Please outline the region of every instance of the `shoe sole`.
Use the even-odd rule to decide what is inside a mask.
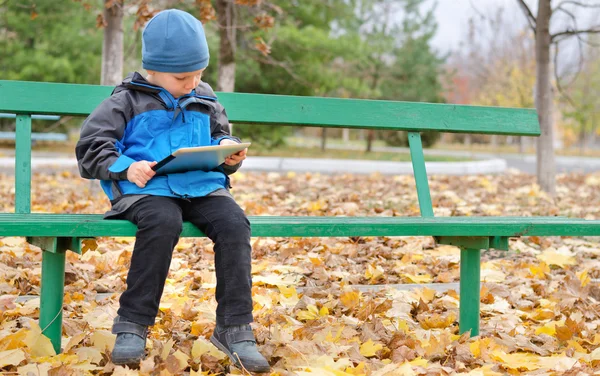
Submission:
[[[251,370],[246,367],[243,367],[236,357],[219,341],[212,335],[210,339],[210,342],[221,351],[227,355],[235,367],[241,370],[244,369],[251,372],[264,373],[270,372],[270,367],[269,369],[265,369]]]
[[[142,361],[143,357],[139,358],[123,358],[121,359],[117,358],[113,358],[111,355],[111,360],[113,364],[118,365],[139,366],[140,362]]]

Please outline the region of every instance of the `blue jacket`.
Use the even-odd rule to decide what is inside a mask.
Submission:
[[[204,196],[219,189],[228,188],[229,184],[228,174],[235,172],[240,165],[231,167],[224,164],[211,172],[197,171],[156,176],[149,180],[143,189],[128,181],[126,176],[128,167],[134,162],[144,160],[158,162],[179,148],[186,147],[216,145],[224,138],[240,140],[230,136],[227,116],[209,85],[203,82],[190,94],[176,99],[164,89],[150,84],[138,73],[133,73],[126,78],[121,85],[117,86],[110,97],[102,102],[83,123],[80,139],[75,149],[80,172],[82,177],[102,180],[101,184],[109,199],[114,200],[124,195],[152,195],[187,198]]]

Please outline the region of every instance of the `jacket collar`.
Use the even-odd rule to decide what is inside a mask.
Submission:
[[[148,82],[144,76],[138,72],[132,72],[127,75],[123,82],[114,89],[113,93],[117,93],[126,89],[146,92],[148,93],[160,95],[161,92],[168,93],[169,97],[174,99],[171,94],[161,87]],[[188,97],[196,97],[216,101],[217,97],[211,87],[206,83],[201,81],[199,84],[190,94],[180,97],[179,100]]]

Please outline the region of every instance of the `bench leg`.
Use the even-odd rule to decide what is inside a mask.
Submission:
[[[480,305],[480,265],[481,253],[480,249],[473,249],[466,248],[461,249],[460,270],[460,299],[459,330],[460,334],[470,331],[470,336],[475,336],[479,335]]]
[[[50,339],[57,354],[61,352],[62,323],[64,292],[65,268],[65,250],[57,250],[56,253],[44,250],[42,256],[42,273],[41,290],[40,313],[40,326],[44,335]]]

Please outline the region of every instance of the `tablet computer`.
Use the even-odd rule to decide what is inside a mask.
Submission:
[[[157,163],[153,168],[157,175],[162,175],[172,173],[179,173],[196,170],[210,171],[222,164],[228,156],[235,154],[250,146],[252,143],[240,143],[238,144],[232,144],[208,146],[181,148],[174,152],[170,155]]]

